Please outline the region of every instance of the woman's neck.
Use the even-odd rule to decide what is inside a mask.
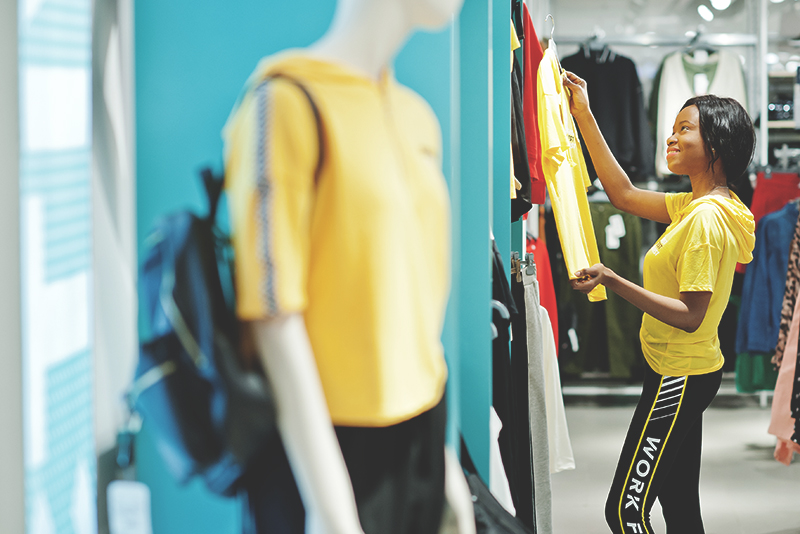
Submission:
[[[340,0],[332,25],[321,39],[308,48],[313,56],[345,65],[354,69],[377,81],[390,65],[393,59],[413,30],[401,2],[360,0]]]
[[[726,181],[724,177],[721,178],[715,177],[715,179],[699,180],[690,178],[692,183],[692,187],[693,199],[697,199],[709,195],[718,195],[728,198],[732,198]]]

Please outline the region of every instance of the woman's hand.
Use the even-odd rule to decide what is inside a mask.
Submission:
[[[573,73],[565,71],[563,76],[564,86],[569,92],[570,109],[573,116],[577,117],[590,113],[589,101],[587,87],[587,82]]]
[[[589,294],[598,284],[605,284],[606,280],[612,271],[606,267],[601,262],[588,268],[579,271],[575,273],[576,279],[569,280],[572,288],[585,294]]]

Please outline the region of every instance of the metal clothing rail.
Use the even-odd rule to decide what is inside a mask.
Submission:
[[[644,34],[620,35],[609,37],[578,36],[554,36],[557,44],[584,44],[594,39],[596,43],[618,46],[671,47],[702,46],[704,45],[716,47],[743,46],[758,46],[758,36],[752,34],[732,33],[698,34],[690,34],[681,36],[675,35],[661,35],[652,33]]]

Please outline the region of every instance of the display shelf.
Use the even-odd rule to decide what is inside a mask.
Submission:
[[[794,120],[781,120],[777,121],[767,121],[768,128],[773,129],[798,129]]]

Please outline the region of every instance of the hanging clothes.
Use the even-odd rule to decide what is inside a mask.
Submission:
[[[800,197],[800,175],[793,173],[772,172],[769,179],[764,171],[757,173],[756,187],[753,193],[751,211],[757,224],[761,218],[784,207],[787,201]]]
[[[506,457],[503,458],[512,492],[512,496],[517,516],[524,525],[537,533],[534,506],[534,502],[538,502],[538,496],[535,492],[534,481],[538,471],[534,469],[532,437],[529,408],[530,404],[528,371],[529,367],[528,340],[526,333],[528,328],[527,309],[525,302],[525,291],[521,275],[511,277],[511,291],[515,302],[519,303],[518,313],[512,315],[512,331],[516,333],[511,342],[511,387],[514,410],[512,424],[517,431],[514,436],[513,451],[516,466],[512,469],[506,462]],[[504,420],[503,425],[509,424]]]
[[[526,252],[532,254],[537,267],[536,271],[541,305],[545,308],[548,313],[553,336],[556,341],[556,355],[558,355],[558,346],[557,341],[559,338],[558,315],[558,309],[549,253],[543,239],[538,239],[528,235],[526,241]],[[544,231],[540,235],[544,236]]]
[[[513,169],[514,175],[521,186],[511,202],[511,222],[516,221],[531,209],[532,205],[531,196],[531,179],[528,159],[522,99],[522,72],[516,57],[513,57],[512,85],[512,111],[511,123],[512,127],[511,136],[512,143]]]
[[[735,99],[747,109],[747,99],[745,79],[738,54],[723,50],[711,54],[706,62],[701,62],[682,52],[676,52],[666,57],[661,68],[660,82],[654,89],[657,93],[657,98],[653,98],[657,103],[656,139],[655,156],[657,174],[662,177],[672,174],[668,169],[666,160],[667,140],[672,134],[675,119],[686,100],[700,94],[713,94],[723,97],[730,97]]]
[[[793,382],[795,375],[798,345],[798,333],[800,329],[800,301],[798,301],[792,311],[790,326],[786,344],[786,353],[792,356],[784,358],[775,387],[772,403],[770,424],[768,429],[768,433],[777,437],[778,441],[774,455],[775,459],[786,465],[790,464],[794,453],[800,453],[800,445],[791,441],[794,433],[795,420],[792,415],[791,406],[791,398],[793,390]]]
[[[522,278],[524,289],[524,298],[526,318],[526,340],[528,361],[527,372],[528,392],[530,407],[529,411],[533,462],[535,497],[534,501],[535,515],[535,533],[540,534],[552,534],[552,496],[551,491],[549,437],[547,413],[547,379],[545,375],[544,331],[535,272],[528,272],[536,266],[522,269]]]
[[[600,261],[585,190],[592,184],[589,180],[575,125],[569,107],[569,100],[562,81],[562,71],[558,63],[553,41],[545,52],[538,74],[537,94],[539,105],[539,123],[543,153],[542,159],[548,191],[552,204],[564,256],[570,278],[574,278],[577,271],[592,266]],[[605,286],[598,285],[587,296],[593,302],[607,299]]]
[[[791,439],[792,443],[800,446],[800,351],[798,351],[798,355],[795,359],[795,364],[793,386],[790,404],[791,416],[794,420],[794,427]]]
[[[783,301],[780,314],[780,323],[778,337],[772,362],[776,366],[780,367],[784,355],[796,302],[798,291],[800,287],[800,219],[798,219],[792,238],[792,242],[790,248],[783,297]]]
[[[574,375],[594,371],[608,372],[612,378],[628,379],[642,376],[644,362],[642,358],[639,334],[643,312],[612,291],[606,301],[598,305],[587,302],[580,294],[565,287],[564,307],[567,311],[575,314],[574,329],[577,345],[577,351],[567,349],[561,356],[566,374]],[[636,283],[641,283],[640,264],[642,245],[642,232],[641,221],[638,217],[622,211],[603,201],[589,201],[595,234],[599,236],[598,243],[600,261],[619,275]]]
[[[501,421],[494,408],[490,406],[490,491],[501,505],[512,515],[516,515],[516,511],[514,507],[508,480],[499,446],[499,436],[503,426]]]
[[[537,75],[543,55],[543,51],[535,30],[527,5],[523,3],[523,25],[525,38],[523,42],[523,106],[527,148],[531,182],[531,202],[535,204],[545,204],[546,187],[542,162],[542,149],[538,121],[537,84]]]
[[[736,341],[736,353],[770,353],[777,344],[780,321],[780,315],[785,287],[785,277],[794,230],[797,225],[799,215],[797,202],[790,202],[778,211],[767,215],[757,225],[755,248],[753,254],[753,260],[746,271],[741,301]]]
[[[624,171],[633,180],[643,180],[654,173],[654,154],[644,104],[642,88],[635,64],[631,59],[611,51],[607,46],[600,50],[592,50],[584,44],[577,53],[561,60],[562,67],[576,74],[587,81],[589,100],[601,131],[609,147]],[[584,154],[590,179],[595,179],[597,174],[589,157],[587,148],[584,144]]]
[[[543,369],[545,384],[545,396],[547,423],[549,463],[550,473],[554,474],[566,470],[575,469],[575,462],[570,440],[561,386],[560,374],[557,360],[555,339],[553,335],[548,312],[543,306],[539,305],[539,309],[542,326],[543,362]],[[537,279],[535,283],[537,287],[540,287]]]
[[[493,250],[492,289],[492,299],[501,303],[509,311],[510,317],[506,319],[496,308],[492,313],[492,320],[498,334],[492,344],[492,405],[502,425],[498,433],[498,443],[504,468],[513,493],[517,481],[513,475],[517,467],[517,453],[515,448],[519,442],[525,443],[528,437],[527,424],[521,437],[517,438],[517,428],[515,420],[514,384],[512,380],[511,355],[509,350],[511,318],[518,313],[510,288],[508,279],[500,253],[494,240],[491,245]]]

